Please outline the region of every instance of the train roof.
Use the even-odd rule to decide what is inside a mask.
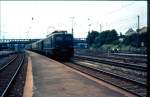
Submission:
[[[64,30],[60,31],[55,31],[50,34],[60,33],[65,34],[68,32],[66,31],[62,31]]]
[[[71,34],[66,32],[68,31],[62,30],[58,31],[57,29],[56,31],[55,31],[48,35],[46,36],[48,37],[59,34]]]
[[[66,32],[68,31],[62,30],[59,31],[57,30],[48,35],[47,36],[46,38],[38,40],[38,41],[32,43],[30,44],[35,44],[40,42],[50,37],[51,36],[59,34],[71,34]]]

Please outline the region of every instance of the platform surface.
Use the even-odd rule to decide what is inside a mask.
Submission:
[[[29,56],[31,57],[32,68],[33,76],[33,96],[31,97],[135,97],[124,93],[119,92],[110,88],[111,87],[107,87],[104,85],[96,82],[96,81],[89,79],[89,78],[82,75],[81,74],[74,71],[70,68],[62,64],[44,56],[31,52],[29,52]]]

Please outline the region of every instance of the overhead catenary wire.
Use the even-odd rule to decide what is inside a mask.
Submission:
[[[125,16],[126,18],[115,21],[111,21],[110,23],[108,22],[105,25],[103,25],[104,27],[105,28],[106,25],[107,28],[110,28],[110,26],[113,26],[115,24],[115,27],[114,28],[116,28],[117,27],[117,25],[120,26],[120,25],[128,26],[128,25],[126,25],[126,23],[129,24],[129,27],[130,27],[130,25],[134,24],[136,22],[136,16],[135,15],[130,17],[127,17],[129,15]],[[124,8],[130,7],[136,3],[133,2],[129,4],[126,5],[121,7],[122,7],[105,14],[99,18],[106,18],[108,16],[112,15],[113,14],[117,12],[118,12],[124,9]],[[137,14],[140,14],[144,12],[141,12]],[[134,27],[135,28],[135,26],[131,26],[131,27]],[[125,28],[130,29],[128,27]],[[118,27],[121,28],[121,27]],[[118,24],[116,25],[116,24]],[[143,14],[142,14],[143,15]],[[130,22],[130,23],[129,23]],[[125,25],[124,24],[125,24]]]
[[[122,6],[122,7],[112,11],[105,14],[99,17],[101,18],[105,18],[105,17],[113,14],[120,11],[125,8],[128,7],[133,6],[131,5],[136,4],[132,2],[132,3],[125,5],[127,6]]]
[[[106,24],[108,25],[104,25],[109,28],[111,27],[113,29],[122,29],[126,28],[127,31],[130,27],[131,28],[137,29],[138,24],[137,23],[137,14],[136,16],[132,16],[129,18],[130,17],[122,19],[108,23]],[[140,28],[146,26],[147,26],[143,20],[139,22],[141,23],[139,24]],[[143,18],[143,15],[142,16]],[[141,17],[141,16],[140,15],[140,17]],[[114,26],[114,24],[115,24],[115,25]]]

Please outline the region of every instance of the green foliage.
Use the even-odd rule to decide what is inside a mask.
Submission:
[[[91,48],[98,48],[98,45],[93,43],[91,46]]]
[[[87,42],[90,47],[91,45],[92,47],[92,45],[94,42],[96,38],[99,34],[97,31],[92,31],[90,34],[88,31]]]
[[[129,36],[126,36],[123,42],[124,45],[130,45],[134,47],[141,47],[141,42],[143,42],[145,47],[147,46],[147,40],[148,42],[147,37],[147,33],[146,32],[144,33],[139,34],[135,33]]]
[[[112,31],[108,30],[104,31],[100,33],[99,33],[96,31],[92,31],[92,32],[88,34],[87,39],[88,45],[91,47],[97,48],[100,47],[105,44],[118,44],[119,43],[118,38],[119,40],[119,37],[116,31],[113,29]]]
[[[125,37],[124,42],[123,40],[123,44],[128,45],[134,46],[138,46],[137,42],[138,44],[137,37],[138,39],[138,34],[135,33],[135,34],[130,35]]]
[[[125,50],[129,49],[133,47],[139,47],[137,48],[141,47],[141,43],[143,42],[144,43],[144,47],[147,47],[148,41],[147,36],[147,32],[139,34],[135,33],[131,35],[127,36],[123,35],[120,33],[119,37],[117,33],[115,30],[107,30],[105,31],[104,31],[100,33],[96,31],[92,31],[92,32],[88,34],[87,39],[87,41],[89,48],[102,48],[106,50],[107,49],[116,48]],[[123,41],[122,42],[118,40],[120,39],[118,38],[123,38]]]

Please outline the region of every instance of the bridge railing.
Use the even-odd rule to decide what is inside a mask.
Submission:
[[[0,39],[0,43],[13,43],[11,44],[16,43],[24,43],[22,44],[31,43],[39,40],[41,39]]]

